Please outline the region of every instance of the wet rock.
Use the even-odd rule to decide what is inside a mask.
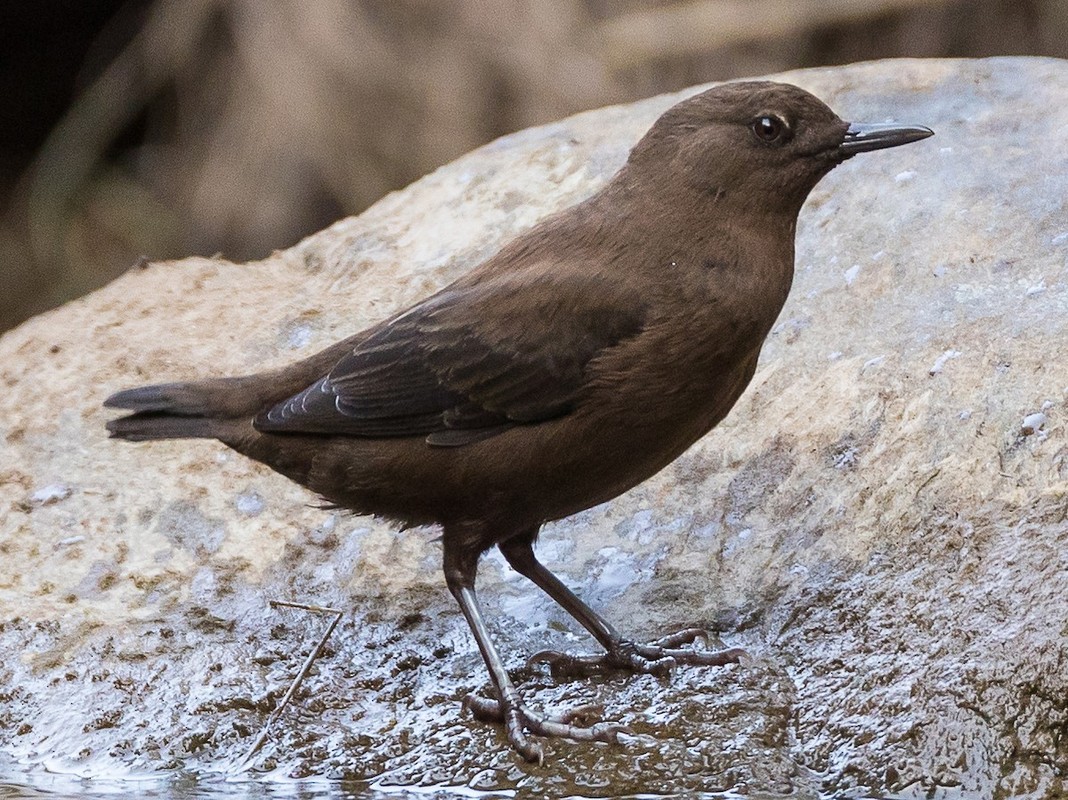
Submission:
[[[496,557],[486,557],[479,582],[487,614],[532,706],[558,709],[593,704],[634,731],[618,746],[547,742],[544,767],[517,762],[499,731],[460,712],[463,695],[487,689],[481,660],[441,580],[435,531],[396,532],[374,521],[320,509],[305,491],[209,441],[127,445],[106,440],[102,397],[134,382],[198,377],[205,368],[236,375],[289,362],[388,314],[463,273],[521,229],[601,186],[654,117],[679,96],[596,111],[499,140],[266,261],[241,265],[199,258],[135,271],[94,295],[24,324],[0,339],[0,376],[13,402],[0,413],[0,554],[0,757],[79,776],[175,770],[218,773],[239,762],[330,620],[326,614],[269,605],[276,598],[345,609],[345,617],[254,763],[255,769],[421,787],[460,786],[530,797],[712,792],[934,796],[1061,796],[1068,767],[1065,599],[1068,594],[1068,449],[1057,409],[1068,390],[1060,356],[1068,337],[1068,153],[1051,145],[1051,132],[1068,128],[1068,64],[1038,59],[877,63],[788,74],[851,119],[919,121],[938,131],[930,142],[849,161],[818,186],[799,221],[796,286],[748,392],[728,420],[662,474],[617,500],[546,527],[539,546],[548,563],[624,628],[642,637],[693,624],[721,627],[725,644],[747,648],[751,661],[719,670],[681,669],[670,682],[646,676],[560,683],[523,661],[539,649],[590,646],[565,615]],[[63,359],[42,357],[58,342]]]

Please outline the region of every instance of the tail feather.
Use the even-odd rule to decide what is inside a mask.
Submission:
[[[111,437],[135,442],[165,439],[200,438],[218,438],[220,421],[202,417],[177,416],[158,412],[143,412],[108,421],[106,427]]]
[[[106,427],[112,438],[134,441],[187,438],[216,438],[230,420],[217,418],[218,411],[212,408],[212,396],[205,386],[194,383],[171,383],[139,387],[118,392],[104,400],[104,407],[125,409],[135,413],[106,422]]]
[[[208,394],[195,383],[166,383],[139,387],[118,392],[108,397],[103,403],[104,407],[125,409],[140,413],[151,412],[162,412],[184,416],[201,416],[208,412]]]

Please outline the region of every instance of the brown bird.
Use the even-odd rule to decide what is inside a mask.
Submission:
[[[445,580],[473,631],[496,691],[496,699],[467,698],[477,715],[504,721],[511,744],[527,759],[540,760],[543,751],[528,733],[612,742],[621,728],[606,722],[586,727],[530,710],[511,681],[480,613],[474,586],[479,555],[495,545],[516,570],[533,581],[589,631],[606,651],[601,657],[548,655],[557,670],[587,672],[604,668],[663,673],[678,663],[721,664],[737,660],[740,651],[708,652],[683,648],[701,633],[687,630],[649,645],[636,644],[592,610],[536,559],[532,548],[541,525],[609,500],[661,470],[725,417],[753,376],[761,348],[791,288],[797,215],[809,192],[828,171],[857,153],[906,144],[933,134],[922,126],[846,124],[813,95],[788,84],[752,82],[721,85],[685,100],[665,112],[633,149],[621,170],[596,195],[539,223],[462,278],[403,312],[287,368],[248,376],[142,387],[113,394],[104,405],[135,412],[106,424],[113,437],[134,441],[212,437],[356,513],[384,516],[406,527],[435,523],[442,526]]]

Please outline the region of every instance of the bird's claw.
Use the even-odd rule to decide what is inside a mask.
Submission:
[[[615,671],[623,671],[667,677],[673,672],[677,664],[673,658],[656,656],[651,658],[625,647],[599,655],[575,655],[549,650],[539,652],[528,658],[528,665],[547,664],[551,674],[555,679],[569,679],[589,677]]]
[[[649,643],[649,647],[672,648],[676,648],[682,645],[691,644],[698,640],[707,646],[712,641],[713,635],[706,629],[693,627],[683,629],[663,636]]]
[[[734,648],[717,651],[681,648],[680,645],[688,644],[700,639],[707,643],[711,637],[708,632],[697,628],[689,628],[666,636],[644,645],[622,640],[601,655],[574,655],[548,650],[536,653],[528,660],[528,664],[547,664],[553,677],[558,679],[579,678],[619,671],[669,677],[678,665],[718,666],[738,662],[747,656],[744,650]]]
[[[545,737],[567,738],[578,741],[618,742],[618,734],[631,734],[629,727],[617,723],[601,722],[586,725],[573,723],[579,719],[584,721],[601,710],[599,705],[585,705],[560,714],[545,714],[534,712],[521,703],[507,706],[499,701],[468,693],[463,702],[464,708],[470,710],[473,716],[480,721],[504,723],[510,744],[528,761],[542,764],[544,758],[543,751],[539,744],[530,740],[527,733]]]

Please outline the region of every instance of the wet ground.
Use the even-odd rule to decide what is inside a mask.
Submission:
[[[980,708],[955,695],[939,662],[925,663],[925,651],[955,625],[957,638],[977,636],[973,623],[943,618],[950,608],[915,607],[915,596],[872,597],[873,586],[893,584],[901,569],[926,597],[950,596],[960,579],[929,569],[914,542],[858,571],[830,575],[792,604],[722,613],[719,624],[732,619],[725,644],[745,647],[751,658],[724,668],[682,667],[669,680],[642,674],[558,682],[541,667],[524,667],[524,657],[546,646],[580,652],[590,643],[529,584],[496,574],[497,560],[489,560],[484,603],[520,687],[534,708],[599,707],[591,716],[618,721],[632,729],[617,745],[545,741],[546,764],[526,765],[509,749],[499,728],[472,720],[460,705],[467,691],[488,689],[480,658],[445,589],[419,588],[399,597],[354,599],[289,709],[275,722],[261,752],[243,769],[243,758],[329,620],[322,614],[270,607],[249,591],[218,590],[209,606],[193,602],[162,620],[131,624],[123,633],[103,632],[48,681],[16,676],[0,718],[9,732],[8,747],[34,767],[20,778],[14,764],[6,769],[10,780],[61,794],[124,792],[119,776],[148,775],[135,786],[160,797],[383,797],[387,796],[586,797],[959,797],[969,773],[968,748],[996,746]],[[1042,710],[1036,685],[1028,728],[1018,740],[1033,753],[1004,753],[1017,769],[1041,776],[1045,735],[1053,765],[1059,757],[1053,721],[1064,714],[1064,703]],[[684,617],[701,599],[665,574],[661,583],[628,585],[652,612],[675,625],[715,621]],[[64,626],[14,621],[0,631],[0,643],[38,661],[61,656]],[[44,705],[36,692],[47,693],[50,709],[70,708],[45,720],[32,720],[24,711]],[[975,562],[989,565],[989,537],[972,535]],[[546,545],[562,541],[568,531],[549,529]],[[289,583],[298,591],[309,573],[297,573]],[[609,613],[634,606],[609,602]]]
[[[74,797],[105,800],[109,798],[130,796],[152,800],[441,800],[459,798],[498,800],[520,796],[513,792],[481,792],[465,787],[442,786],[402,789],[347,782],[275,780],[214,780],[191,777],[173,777],[165,781],[75,781],[68,779],[39,782],[47,788],[33,788],[0,782],[0,800],[51,800]],[[742,796],[734,793],[703,793],[665,794],[643,793],[639,795],[617,796],[617,800],[737,800]],[[749,795],[754,800],[775,800],[778,796]],[[582,795],[572,795],[577,800],[582,800]]]
[[[543,630],[526,630],[506,614],[501,640],[530,704],[555,709],[600,705],[599,716],[624,723],[634,732],[617,745],[546,741],[546,764],[529,766],[516,758],[496,726],[474,722],[461,708],[461,700],[470,689],[487,690],[484,669],[459,616],[441,592],[438,597],[411,596],[386,619],[373,601],[341,622],[289,710],[275,724],[263,750],[252,759],[249,773],[288,778],[328,778],[365,787],[464,787],[468,791],[520,797],[563,796],[612,797],[651,792],[658,786],[686,792],[718,792],[740,787],[788,792],[809,781],[788,763],[792,707],[791,682],[781,669],[761,661],[718,669],[683,668],[669,681],[649,676],[625,676],[558,683],[541,669],[523,669],[520,653],[549,645],[577,649],[556,613],[546,616]],[[191,630],[183,634],[153,623],[141,624],[121,637],[109,635],[66,666],[60,681],[36,689],[52,693],[51,708],[62,708],[61,694],[92,695],[93,716],[86,720],[82,709],[42,722],[24,724],[15,746],[31,759],[39,748],[57,753],[68,739],[81,745],[75,757],[54,765],[60,770],[107,774],[110,765],[153,766],[209,776],[239,770],[238,764],[326,623],[301,611],[264,609],[233,619],[224,604],[213,612],[199,605],[186,610]],[[2,634],[21,638],[24,651],[47,652],[53,632],[15,624]],[[10,708],[12,722],[22,707],[36,704],[24,679]],[[159,666],[158,655],[164,651],[183,668]],[[500,602],[487,598],[487,611],[499,611]],[[182,735],[172,740],[165,732],[178,729]]]

